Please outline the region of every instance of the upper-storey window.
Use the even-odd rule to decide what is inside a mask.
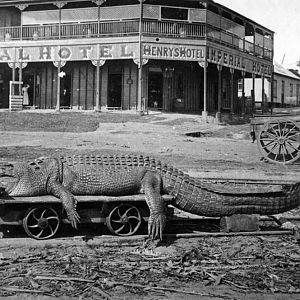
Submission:
[[[181,20],[188,20],[188,9],[181,8],[167,7],[161,7],[161,18],[164,19]]]
[[[159,5],[173,7],[180,7],[197,8],[204,8],[204,5],[200,2],[202,1],[191,1],[173,0],[147,0],[143,3],[153,5]]]
[[[77,2],[70,2],[66,3],[63,7],[63,9],[72,8],[83,8],[90,7],[94,7],[98,6],[94,3],[90,1],[81,1]]]
[[[20,26],[21,22],[20,11],[17,9],[13,7],[3,7],[5,8],[0,8],[0,27],[19,26]]]
[[[138,0],[132,1],[134,0],[107,0],[101,5],[104,6],[113,6],[130,5],[139,4],[139,1]]]

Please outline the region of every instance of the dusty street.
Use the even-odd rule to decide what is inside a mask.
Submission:
[[[49,299],[53,297],[64,299],[249,299],[298,299],[300,291],[300,254],[299,245],[292,236],[277,237],[249,237],[181,239],[163,242],[153,253],[139,253],[140,245],[123,245],[106,246],[95,237],[94,242],[81,240],[77,242],[72,238],[44,243],[35,242],[15,243],[12,238],[0,240],[0,298],[5,296],[9,299],[36,299]],[[251,142],[249,134],[249,124],[235,125],[224,124],[220,125],[203,123],[197,115],[187,115],[154,113],[131,122],[100,122],[97,130],[88,132],[64,130],[66,124],[62,122],[61,129],[55,132],[46,130],[28,130],[25,123],[17,130],[8,130],[3,124],[0,129],[0,161],[21,161],[54,154],[74,153],[139,153],[155,157],[184,171],[193,177],[208,178],[241,178],[297,181],[300,167],[298,163],[288,166],[283,166],[267,163],[262,160],[256,144]],[[34,112],[25,112],[27,118],[34,118]],[[199,137],[193,137],[185,134],[198,132]],[[115,117],[116,113],[110,113]]]
[[[60,132],[30,131],[0,131],[1,143],[0,154],[1,160],[18,160],[31,159],[43,155],[50,155],[54,153],[139,153],[146,155],[154,156],[181,169],[193,176],[198,177],[258,178],[295,179],[294,173],[299,171],[299,164],[290,165],[285,167],[262,162],[256,143],[252,143],[249,134],[250,128],[249,124],[239,125],[219,125],[202,123],[200,117],[196,115],[164,114],[156,113],[134,122],[108,123],[100,123],[98,129],[92,132],[64,132],[63,125]],[[186,133],[195,133],[201,133],[200,137],[187,136]]]

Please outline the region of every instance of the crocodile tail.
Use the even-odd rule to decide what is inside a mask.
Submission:
[[[250,214],[271,215],[281,213],[295,208],[300,205],[300,182],[293,185],[278,192],[273,192],[246,194],[224,194],[207,189],[194,179],[190,178],[187,175],[177,181],[171,193],[174,197],[174,206],[184,211],[194,214],[212,217],[218,217],[236,214]]]

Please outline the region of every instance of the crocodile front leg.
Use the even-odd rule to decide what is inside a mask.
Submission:
[[[79,222],[80,218],[76,210],[76,207],[77,201],[71,192],[65,188],[62,184],[57,181],[54,181],[49,184],[48,189],[49,193],[60,199],[65,210],[68,218],[73,228],[77,229],[77,223]]]
[[[162,241],[162,236],[163,230],[166,224],[166,220],[165,207],[164,202],[161,196],[161,186],[162,182],[159,174],[149,171],[147,171],[144,176],[142,180],[142,188],[145,194],[146,201],[149,207],[150,211],[150,215],[148,223],[148,232],[149,236],[153,239],[159,237]]]

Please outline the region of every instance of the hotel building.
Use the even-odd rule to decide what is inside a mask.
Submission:
[[[273,32],[245,16],[213,1],[173,0],[93,0],[87,1],[49,0],[1,0],[0,8],[0,108],[19,107],[17,102],[13,106],[14,85],[10,85],[10,81],[28,83],[29,105],[42,109],[56,109],[65,108],[101,111],[111,109],[134,110],[141,111],[149,109],[162,110],[168,112],[184,112],[204,114],[241,113],[245,111],[243,96],[239,97],[238,82],[250,77],[254,86],[257,78],[264,80],[272,77],[273,67]],[[255,102],[255,93],[253,93],[253,109]],[[265,93],[263,85],[261,93]]]

